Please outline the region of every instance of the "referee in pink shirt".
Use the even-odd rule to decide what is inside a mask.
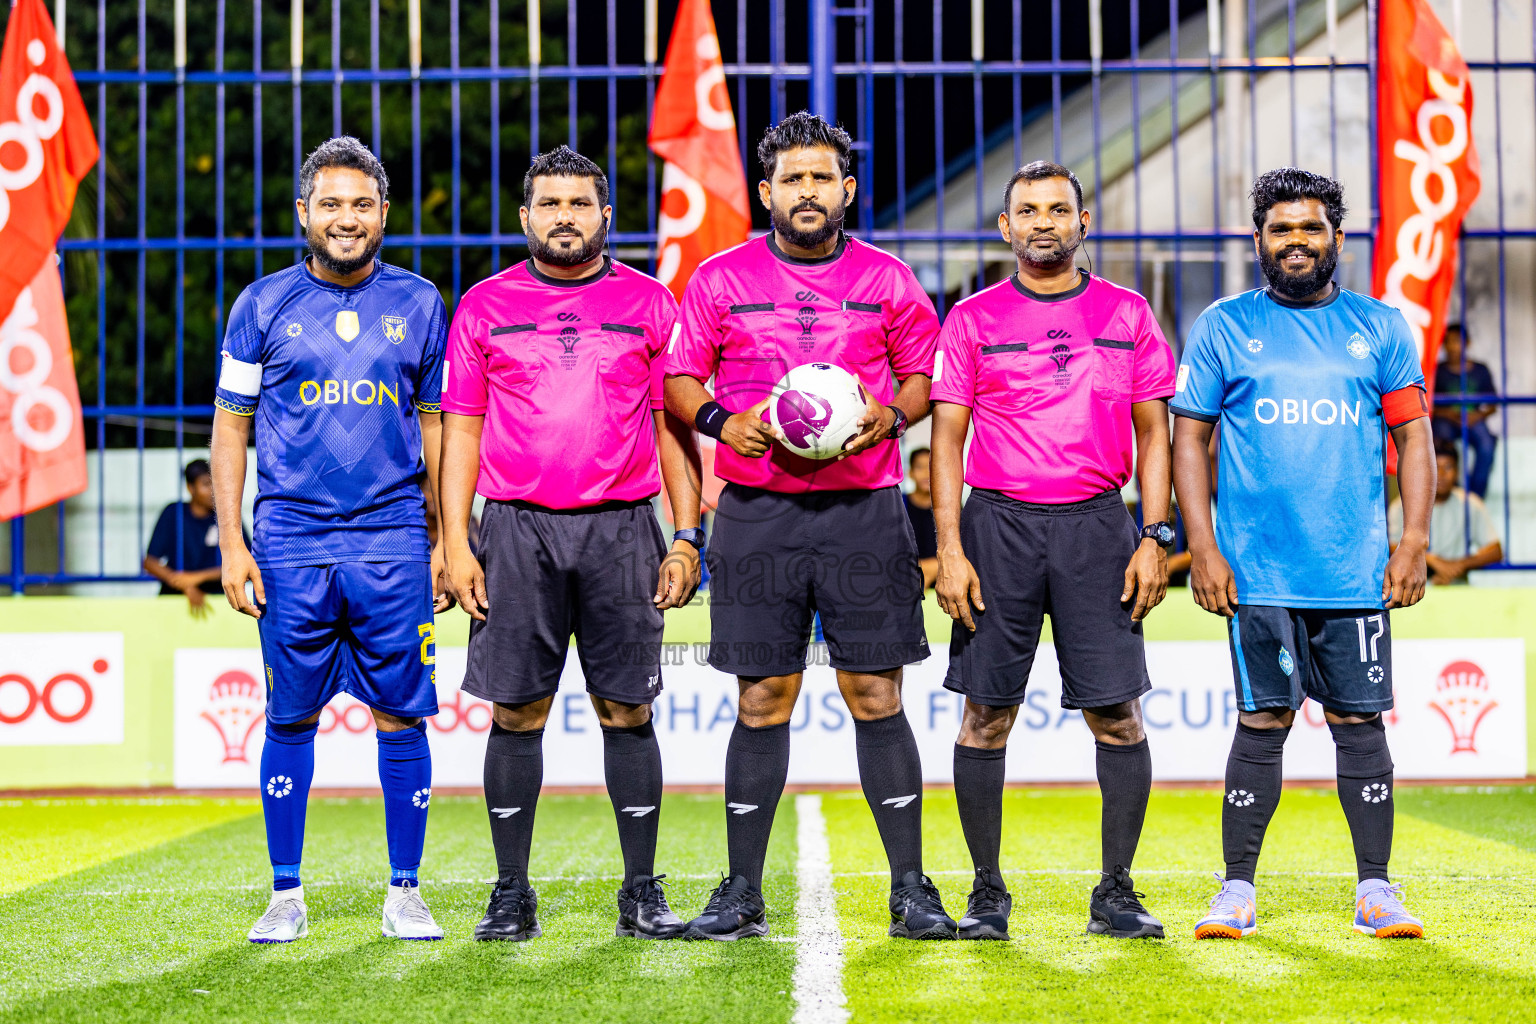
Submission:
[[[605,773],[625,864],[616,934],[655,939],[679,935],[684,924],[668,907],[653,866],[663,771],[649,706],[661,690],[660,660],[664,609],[687,604],[699,582],[698,458],[689,429],[663,414],[663,356],[678,319],[675,300],[659,282],[603,255],[610,210],[607,178],[595,163],[563,146],[537,157],[525,177],[521,217],[531,257],[476,285],[464,295],[452,320],[444,365],[442,506],[447,569],[457,600],[473,616],[463,691],[493,702],[493,720],[486,749],[484,786],[499,876],[475,939],[521,940],[539,936],[536,895],[528,883],[529,850],[543,773],[542,735],[574,633],[585,682],[602,728]],[[668,552],[651,504],[664,476],[679,529]],[[477,562],[466,535],[475,490],[486,497]]]
[[[1065,167],[1038,160],[1019,169],[1008,182],[998,229],[1017,257],[1017,274],[956,304],[943,325],[933,379],[932,489],[938,539],[937,601],[955,621],[945,686],[966,696],[964,717],[954,754],[954,784],[961,821],[976,873],[960,938],[1006,939],[1011,899],[999,869],[1005,746],[1025,693],[1045,614],[1050,614],[1066,709],[1080,709],[1096,740],[1096,763],[1102,798],[1102,881],[1091,893],[1088,932],[1119,937],[1163,937],[1163,927],[1140,903],[1129,874],[1150,793],[1151,763],[1139,698],[1150,689],[1140,622],[1166,593],[1171,459],[1167,404],[1175,389],[1175,359],[1144,297],[1076,269],[1074,258],[1091,222],[1077,178]],[[1118,491],[1132,476],[1134,441],[1145,527],[1139,535]],[[968,428],[974,426],[968,466],[962,452]],[[974,489],[961,515],[962,478]]]
[[[668,361],[667,400],[670,411],[718,440],[715,470],[725,481],[711,540],[711,666],[738,676],[740,703],[724,769],[730,873],[688,928],[687,938],[726,940],[768,934],[760,879],[777,804],[784,788],[790,753],[790,721],[800,692],[814,613],[820,614],[831,664],[853,720],[860,777],[891,865],[891,936],[952,939],[955,927],[921,868],[922,773],[916,742],[901,703],[902,666],[929,656],[921,609],[923,588],[915,537],[901,501],[899,439],[907,424],[926,415],[938,322],[933,306],[906,263],[841,232],[856,183],[848,173],[851,141],[845,131],[803,111],[768,129],[757,150],[764,172],[758,196],[770,214],[773,232],[716,255],[699,266],[684,295],[681,333]],[[839,365],[861,379],[872,396],[858,434],[836,461],[808,461],[780,445],[760,416],[774,384],[793,366],[818,361]]]

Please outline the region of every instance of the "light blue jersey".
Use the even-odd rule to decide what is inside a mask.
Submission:
[[[369,277],[354,287],[341,287],[319,279],[302,263],[258,280],[243,291],[232,307],[224,341],[216,406],[238,415],[253,416],[259,484],[255,509],[254,556],[262,568],[330,564],[346,561],[430,561],[420,479],[424,472],[418,412],[439,412],[447,317],[443,301],[431,282],[400,268],[378,262]]]
[[[1298,608],[1379,608],[1388,548],[1385,482],[1385,432],[1381,399],[1388,393],[1424,383],[1415,348],[1402,313],[1378,300],[1336,287],[1330,298],[1314,304],[1293,304],[1260,289],[1217,300],[1200,315],[1189,333],[1171,404],[1173,413],[1219,424],[1216,538],[1236,577],[1239,603]]]

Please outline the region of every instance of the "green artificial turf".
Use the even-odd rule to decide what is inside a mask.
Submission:
[[[544,938],[517,944],[471,942],[494,869],[481,800],[439,796],[431,815],[422,890],[449,937],[441,943],[403,943],[381,938],[377,924],[387,873],[380,801],[315,799],[304,862],[312,934],[291,946],[254,947],[243,936],[265,902],[269,882],[259,804],[250,799],[0,801],[0,853],[11,891],[0,888],[0,1021],[288,1021],[789,1022],[794,1014],[795,800],[781,802],[765,882],[774,940],[732,943],[649,943],[612,937],[620,865],[610,803],[604,797],[549,797],[541,801],[532,860]],[[1536,983],[1536,787],[1401,789],[1393,870],[1429,931],[1425,941],[1378,941],[1352,934],[1353,861],[1345,823],[1332,790],[1287,790],[1259,865],[1260,931],[1251,940],[1195,943],[1191,930],[1215,890],[1220,861],[1220,796],[1212,790],[1156,790],[1135,871],[1138,887],[1169,930],[1166,941],[1120,941],[1083,934],[1088,890],[1097,878],[1099,801],[1092,789],[1009,790],[1002,863],[1016,900],[1010,943],[907,943],[886,938],[886,864],[868,808],[856,791],[823,797],[845,959],[842,983],[854,1023],[998,1021],[1507,1021],[1531,1019]],[[668,872],[672,904],[685,915],[698,911],[726,860],[721,797],[668,796],[663,806],[658,870]],[[941,789],[925,796],[926,863],[954,916],[961,914],[972,874],[951,795]]]
[[[1212,791],[1155,791],[1134,876],[1147,906],[1166,925],[1166,941],[1120,940],[1084,934],[1089,890],[1097,882],[1099,799],[1091,790],[1008,791],[1005,808],[1002,865],[1015,901],[1009,943],[895,943],[886,938],[884,858],[868,812],[856,795],[829,797],[824,806],[836,869],[840,923],[847,940],[844,984],[856,1021],[979,1021],[1507,1021],[1536,1015],[1536,791],[1523,787],[1503,790],[1402,790],[1397,805],[1394,877],[1406,883],[1406,905],[1427,923],[1425,940],[1376,940],[1352,933],[1354,864],[1344,817],[1332,790],[1287,790],[1269,831],[1258,875],[1259,933],[1240,942],[1194,941],[1192,931],[1219,885],[1210,872],[1220,869],[1220,794]],[[932,792],[925,805],[925,861],[954,917],[962,915],[972,876],[951,793]]]
[[[442,942],[401,942],[380,937],[379,913],[388,877],[381,801],[315,799],[310,808],[304,872],[311,936],[288,946],[252,946],[244,933],[264,908],[270,883],[260,814],[208,828],[0,898],[0,1021],[487,1021],[788,1020],[792,1012],[793,943],[673,943],[614,938],[615,897],[622,868],[610,803],[603,797],[555,797],[541,800],[530,872],[540,897],[541,939],[520,943],[474,943],[468,937],[484,909],[495,868],[481,799],[437,797],[431,811],[421,889],[448,937]],[[681,914],[698,912],[726,861],[720,798],[669,796],[663,804],[657,871],[669,873],[669,897]],[[783,802],[765,877],[774,935],[794,935],[794,802]],[[0,828],[9,829],[22,807],[0,806]],[[46,828],[45,815],[28,814],[27,825]]]

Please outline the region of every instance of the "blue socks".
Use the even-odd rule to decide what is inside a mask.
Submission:
[[[397,886],[407,882],[415,884],[423,850],[428,808],[431,796],[431,756],[426,734],[426,722],[422,720],[412,727],[394,732],[379,731],[377,735],[379,774],[384,797],[387,839],[391,869],[391,884]]]
[[[287,725],[269,722],[265,727],[266,742],[262,751],[260,783],[269,854],[274,876],[274,890],[279,892],[301,887],[300,870],[308,796],[314,772],[314,740],[319,723]]]

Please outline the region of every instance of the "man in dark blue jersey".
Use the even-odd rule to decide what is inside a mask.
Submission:
[[[385,937],[437,940],[443,936],[416,887],[432,785],[425,717],[437,713],[433,612],[441,559],[428,544],[423,491],[436,486],[441,429],[440,398],[447,319],[443,301],[431,282],[378,260],[387,210],[387,178],[380,162],[356,139],[341,136],[319,146],[302,166],[297,207],[310,250],[304,262],[254,282],[230,309],[216,396],[212,462],[226,595],[232,606],[258,619],[267,685],[266,739],[261,758],[261,788],[274,885],[269,907],[248,934],[252,942],[287,942],[308,934],[300,867],[307,796],[314,769],[314,740],[321,709],[343,691],[371,707],[377,730],[391,877],[381,924]],[[258,475],[253,555],[241,537],[239,508],[253,423]]]
[[[1175,415],[1174,478],[1192,552],[1191,585],[1200,606],[1227,618],[1240,714],[1227,769],[1222,831],[1227,876],[1206,917],[1196,925],[1196,938],[1247,936],[1256,930],[1255,869],[1262,840],[1281,793],[1283,745],[1297,711],[1308,696],[1322,706],[1337,749],[1338,794],[1351,831],[1358,871],[1354,930],[1380,937],[1421,937],[1423,924],[1405,910],[1387,875],[1393,826],[1393,766],[1380,713],[1393,707],[1389,609],[1413,605],[1423,596],[1435,470],[1423,377],[1406,321],[1394,307],[1339,287],[1332,279],[1343,238],[1344,198],[1338,182],[1307,171],[1286,167],[1259,176],[1252,189],[1255,246],[1269,287],[1220,299],[1203,312],[1190,331],[1171,406]],[[1402,542],[1389,557],[1384,462],[1387,431],[1397,444],[1405,526]],[[1209,438],[1219,421],[1219,503],[1212,530]]]

